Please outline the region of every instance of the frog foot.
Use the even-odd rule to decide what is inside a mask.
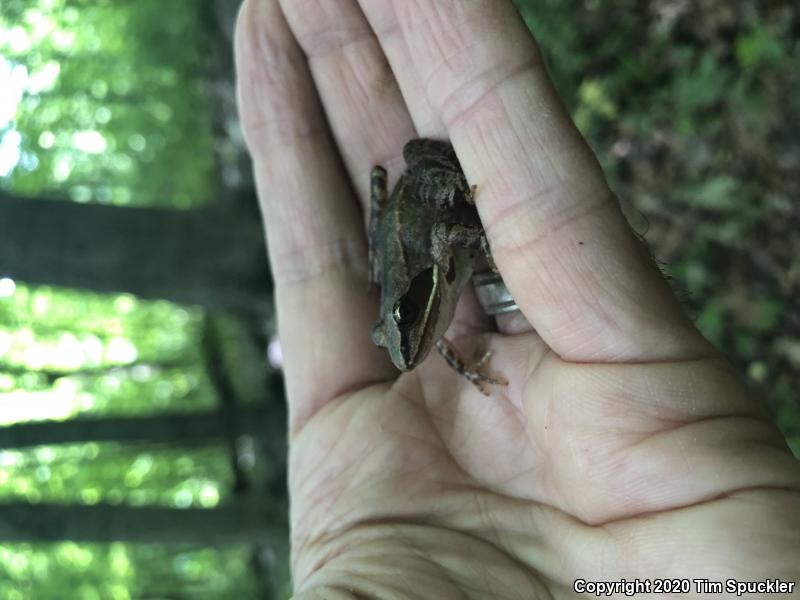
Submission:
[[[478,184],[474,184],[469,187],[469,191],[466,197],[469,204],[474,205],[478,189]]]
[[[484,366],[488,361],[492,354],[492,350],[487,350],[481,358],[476,362],[470,365],[467,364],[462,360],[453,344],[443,337],[436,345],[438,350],[450,367],[463,376],[480,390],[483,395],[490,396],[490,392],[486,387],[487,384],[499,385],[508,385],[508,381],[501,376],[493,377],[480,372],[480,368]]]

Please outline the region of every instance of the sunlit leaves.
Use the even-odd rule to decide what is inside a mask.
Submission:
[[[202,72],[198,51],[199,37],[197,2],[190,0],[172,2],[84,3],[55,0],[22,6],[13,2],[0,7],[0,69],[0,85],[9,81],[14,70],[18,95],[0,105],[0,176],[9,171],[6,184],[23,195],[53,194],[78,201],[187,208],[210,200],[212,164],[212,144],[208,111],[200,79]],[[1,135],[10,118],[12,129]]]
[[[20,450],[0,450],[0,502],[27,501],[32,503],[47,502],[75,503],[91,505],[101,502],[138,506],[157,505],[179,508],[212,508],[228,497],[232,486],[232,475],[224,447],[213,444],[194,449],[141,445],[122,445],[110,442],[44,446]]]
[[[128,600],[145,597],[184,597],[217,600],[256,598],[262,596],[248,572],[250,548],[238,546],[218,549],[198,548],[182,544],[158,545],[114,543],[110,544],[77,544],[70,541],[51,544],[3,544],[0,548],[0,596],[5,600],[80,598],[84,600]]]
[[[191,208],[209,200],[213,191],[211,126],[204,90],[199,3],[194,0],[120,2],[105,0],[2,0],[0,14],[0,184],[19,195],[52,196],[79,202]],[[145,302],[128,295],[100,295],[45,287],[32,288],[8,278],[0,278],[0,426],[87,416],[151,416],[163,412],[197,413],[219,407],[219,398],[209,379],[201,345],[205,318],[200,310],[161,302]],[[92,506],[100,503],[211,509],[228,498],[233,488],[230,447],[219,442],[188,448],[179,443],[166,445],[87,443],[0,450],[0,500],[7,502],[63,502]],[[3,544],[0,548],[0,598],[113,598],[190,596],[208,598],[257,597],[245,552],[115,544],[108,546],[66,543],[43,546]],[[73,420],[55,427],[74,426]]]
[[[129,295],[108,296],[43,287],[35,288],[14,284],[13,292],[0,301],[0,394],[5,393],[6,402],[0,404],[0,424],[39,418],[66,418],[89,410],[96,414],[142,414],[168,408],[188,411],[211,407],[215,402],[213,390],[209,386],[199,347],[203,321],[200,311],[161,301],[140,301]]]

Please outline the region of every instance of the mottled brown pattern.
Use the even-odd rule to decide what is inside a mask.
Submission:
[[[373,168],[371,179],[371,207],[369,231],[371,280],[381,286],[380,315],[372,331],[372,338],[376,345],[387,349],[395,366],[404,372],[415,368],[442,338],[452,319],[460,293],[472,274],[477,260],[488,257],[488,244],[473,201],[473,191],[467,182],[452,146],[447,142],[428,139],[413,139],[405,145],[403,152],[407,167],[390,196],[387,190],[386,172],[380,165]],[[453,351],[443,355],[448,363],[484,391],[480,383],[501,383],[466,366]]]

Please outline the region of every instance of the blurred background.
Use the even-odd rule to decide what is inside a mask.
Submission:
[[[236,115],[231,40],[238,0],[3,0],[0,6],[0,597],[7,599],[146,599],[283,598],[288,596],[285,473],[285,413],[268,272],[256,200]],[[520,0],[517,4],[538,39],[563,100],[599,156],[637,232],[647,241],[699,329],[731,358],[775,414],[796,455],[800,455],[800,203],[800,7],[787,0],[646,0]]]

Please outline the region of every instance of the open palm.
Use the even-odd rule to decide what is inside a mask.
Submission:
[[[800,469],[767,415],[734,373],[686,319],[649,256],[629,230],[595,160],[557,100],[534,43],[509,0],[246,0],[236,30],[241,115],[263,207],[276,292],[290,408],[290,478],[293,566],[297,597],[535,598],[576,596],[574,580],[690,579],[800,579]],[[500,271],[522,312],[496,321],[483,317],[470,294],[462,300],[449,335],[462,350],[493,349],[490,370],[510,380],[487,399],[433,354],[417,369],[398,378],[384,351],[372,346],[368,332],[377,315],[377,295],[366,292],[365,212],[371,166],[382,163],[395,178],[403,166],[400,150],[408,139],[419,136],[451,139],[470,183],[478,186],[476,203]]]

